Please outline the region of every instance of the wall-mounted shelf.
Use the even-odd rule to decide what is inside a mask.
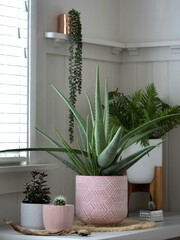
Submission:
[[[124,43],[118,42],[109,41],[101,40],[97,39],[83,38],[83,43],[98,45],[103,46],[111,47],[112,49],[112,53],[117,54],[125,47]],[[63,42],[68,40],[68,35],[63,34],[54,32],[45,32],[45,38],[53,39],[54,41],[54,45],[58,46],[57,45],[58,43]]]
[[[133,43],[128,42],[126,43],[118,42],[108,41],[97,39],[83,38],[83,42],[88,44],[92,44],[102,46],[112,47],[112,53],[117,54],[119,54],[123,49],[127,49],[129,53],[129,55],[138,55],[138,49],[141,48],[145,48],[164,47],[169,47],[173,53],[180,53],[180,41],[164,41],[144,42],[139,42]],[[53,39],[56,46],[57,46],[58,43],[67,41],[68,39],[68,35],[63,34],[54,32],[45,32],[44,37],[45,35],[45,38]]]

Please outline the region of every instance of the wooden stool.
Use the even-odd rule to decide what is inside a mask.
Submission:
[[[128,183],[128,202],[130,201],[130,197],[131,193],[136,192],[149,192],[151,201],[152,201],[155,203],[156,209],[157,210],[163,209],[163,171],[162,167],[156,166],[155,169],[155,176],[152,182],[148,184],[142,184]]]

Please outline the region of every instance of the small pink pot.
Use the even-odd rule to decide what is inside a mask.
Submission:
[[[67,204],[63,206],[51,205],[43,205],[43,218],[44,226],[46,230],[51,229],[63,229],[61,230],[69,229],[71,228],[73,223],[74,217],[74,205]]]

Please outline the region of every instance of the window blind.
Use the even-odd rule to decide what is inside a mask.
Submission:
[[[22,0],[0,0],[0,150],[6,149],[27,147],[28,141],[28,58],[27,54],[28,44],[28,1]],[[0,163],[20,162],[25,160],[28,154],[24,152],[20,153],[14,151],[13,153],[0,154]]]

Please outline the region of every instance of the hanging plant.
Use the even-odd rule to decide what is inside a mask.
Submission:
[[[75,107],[77,99],[77,94],[81,94],[82,84],[82,45],[83,47],[82,40],[82,29],[80,17],[80,13],[74,9],[73,9],[68,12],[69,16],[69,88],[70,92],[69,95],[69,99],[72,105]],[[74,134],[74,118],[72,113],[70,110],[69,115],[69,138],[71,143],[73,142]]]

